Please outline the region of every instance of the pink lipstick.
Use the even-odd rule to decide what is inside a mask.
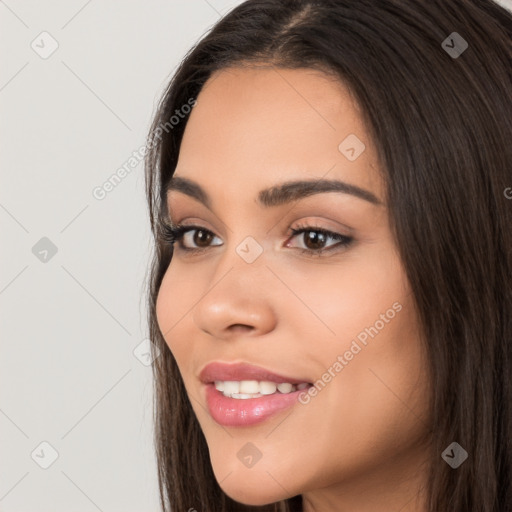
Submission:
[[[263,368],[244,363],[232,363],[212,362],[204,367],[200,374],[200,379],[204,386],[204,395],[210,415],[219,424],[225,426],[250,426],[264,421],[270,417],[292,406],[298,401],[298,397],[301,392],[312,385],[307,379],[280,375]]]

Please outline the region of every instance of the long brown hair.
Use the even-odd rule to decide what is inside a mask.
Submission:
[[[156,323],[155,304],[161,282],[172,257],[172,246],[163,242],[161,229],[166,209],[165,186],[174,173],[187,116],[175,117],[175,110],[193,104],[212,72],[230,66],[261,63],[284,68],[310,68],[329,72],[347,86],[356,98],[382,164],[393,234],[415,298],[429,359],[432,394],[428,399],[432,409],[432,445],[428,499],[428,512],[512,512],[512,198],[512,14],[490,0],[248,0],[221,19],[186,56],[172,78],[160,102],[148,138],[146,161],[146,188],[151,226],[155,241],[148,286],[149,333],[156,358],[153,364],[155,400],[155,441],[162,510],[207,512],[302,510],[301,495],[259,508],[240,504],[227,497],[214,478],[206,441],[190,404],[178,367]],[[469,460],[455,470],[443,461],[440,453],[455,440],[469,453]]]

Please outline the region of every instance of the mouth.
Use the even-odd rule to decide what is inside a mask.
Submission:
[[[201,371],[200,378],[204,385],[203,390],[210,415],[219,425],[240,427],[253,425],[264,421],[278,413],[293,406],[298,400],[299,395],[314,384],[305,379],[280,375],[260,367],[246,364],[230,364],[215,362],[209,364]]]
[[[294,384],[287,382],[278,383],[270,381],[243,380],[241,381],[216,381],[213,383],[216,390],[222,393],[225,397],[237,399],[249,399],[278,394],[288,394],[308,388],[312,384],[305,382]]]

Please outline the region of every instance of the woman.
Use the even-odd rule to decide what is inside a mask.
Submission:
[[[225,15],[186,57],[164,93],[149,135],[146,172],[150,219],[156,243],[149,294],[150,335],[155,347],[155,430],[162,508],[166,511],[301,511],[502,512],[512,510],[512,203],[509,199],[512,185],[512,14],[489,0],[414,1],[398,0],[249,0]]]

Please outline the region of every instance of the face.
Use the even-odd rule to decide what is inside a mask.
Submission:
[[[229,68],[216,73],[203,87],[187,124],[174,177],[191,180],[203,190],[201,196],[177,183],[167,194],[171,222],[190,228],[179,238],[158,295],[156,309],[158,324],[177,363],[193,408],[208,443],[214,473],[222,489],[236,501],[259,506],[302,493],[311,510],[342,496],[346,503],[381,492],[381,499],[391,501],[405,475],[411,478],[423,451],[421,441],[428,427],[426,366],[413,299],[390,228],[384,188],[376,153],[351,94],[336,80],[314,71],[261,68]],[[260,191],[298,181],[316,184],[314,189],[290,186],[281,193]],[[418,491],[400,494],[397,503],[403,505]],[[330,190],[320,180],[329,180]]]

